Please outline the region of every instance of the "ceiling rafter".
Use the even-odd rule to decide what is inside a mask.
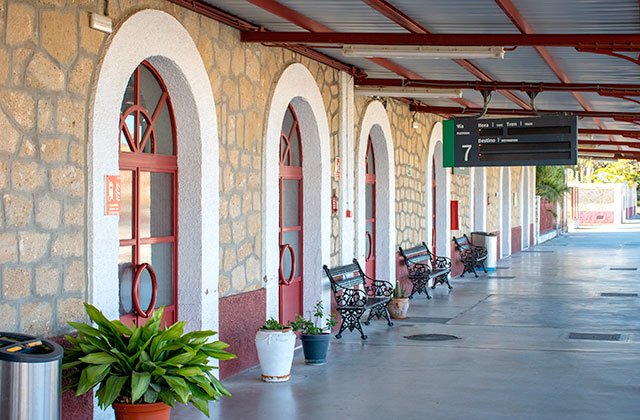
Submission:
[[[365,3],[395,23],[407,30],[413,33],[429,34],[430,32],[423,26],[385,0],[361,0]],[[485,81],[494,81],[493,77],[470,61],[465,59],[455,59],[454,62],[479,79]],[[531,109],[529,104],[511,91],[498,90],[501,94],[519,106],[525,109]]]
[[[635,142],[613,141],[606,141],[590,140],[586,140],[578,139],[578,143],[580,146],[585,145],[596,145],[609,146],[607,145],[616,146],[625,146],[640,149],[640,142]]]
[[[308,31],[312,34],[329,34],[334,33],[330,28],[274,0],[247,0],[248,2],[288,21]],[[371,58],[370,61],[407,79],[421,79],[422,76],[390,60],[382,58]],[[463,106],[476,106],[476,104],[463,98],[456,98],[451,100]],[[241,41],[242,35],[246,32],[241,32]],[[268,32],[259,32],[263,34]]]
[[[526,34],[532,34],[535,32],[513,3],[511,0],[494,0],[521,33]],[[534,46],[534,48],[543,60],[560,81],[564,83],[572,83],[570,77],[566,74],[544,46]],[[572,94],[578,103],[587,111],[592,111],[592,107],[580,92],[573,91]],[[606,125],[599,119],[594,117],[594,122],[601,128],[606,128]]]
[[[485,111],[487,115],[522,116],[536,116],[546,114],[571,114],[580,117],[592,117],[607,118],[625,120],[640,120],[640,112],[620,112],[598,111],[583,111],[566,109],[562,110],[540,109],[534,110],[493,108],[489,108]],[[413,104],[410,111],[442,114],[468,116],[476,116],[482,113],[483,109],[478,107],[474,108],[464,108],[423,105]]]

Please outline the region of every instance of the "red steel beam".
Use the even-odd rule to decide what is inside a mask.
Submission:
[[[365,3],[392,21],[410,32],[420,34],[429,34],[430,32],[423,26],[385,0],[361,0]],[[486,81],[494,81],[493,77],[488,74],[473,63],[468,60],[460,59],[454,60],[454,62],[481,80]],[[524,109],[531,109],[530,105],[512,92],[499,90],[501,94]]]
[[[494,80],[490,81],[430,80],[425,79],[417,80],[409,80],[378,78],[367,78],[356,79],[356,85],[363,86],[398,87],[416,87],[433,88],[462,89],[471,89],[479,91],[516,90],[526,92],[563,91],[571,92],[573,91],[601,93],[610,96],[613,92],[617,95],[632,96],[640,96],[640,84],[610,84],[588,83],[563,83],[535,82],[521,82],[499,81]]]
[[[264,29],[252,23],[203,2],[192,0],[167,0],[194,12],[225,24],[241,31],[260,31]],[[356,67],[344,63],[310,48],[296,45],[283,47],[329,66],[356,76],[365,74],[364,72]]]
[[[497,4],[518,29],[523,34],[530,35],[534,33],[533,29],[526,20],[520,13],[511,0],[495,0]],[[559,80],[565,83],[571,83],[570,77],[566,74],[544,46],[535,46],[534,48]],[[583,95],[577,92],[571,92],[577,102],[587,111],[591,111],[592,108]],[[599,119],[594,118],[595,123],[601,128],[607,128]]]
[[[609,145],[614,146],[625,146],[640,149],[640,142],[632,142],[610,141],[585,140],[584,140],[580,139],[578,141],[578,145],[598,145],[607,146]],[[599,149],[594,149],[597,150]]]
[[[485,34],[433,34],[350,32],[247,32],[241,32],[241,41],[249,43],[292,44],[305,44],[329,46],[356,45],[383,45],[392,46],[396,45],[437,46],[523,46],[534,47],[538,46],[559,47],[591,47],[601,49],[614,49],[618,51],[640,51],[640,34]]]
[[[247,0],[251,3],[308,31],[303,33],[315,35],[325,35],[334,33],[330,28],[292,9],[273,0]],[[382,67],[393,72],[406,79],[422,79],[420,75],[407,69],[400,65],[384,58],[371,58],[369,60]],[[457,98],[452,100],[462,106],[475,106],[476,104],[462,98]],[[241,37],[247,32],[241,32]]]
[[[535,111],[531,110],[516,109],[488,108],[486,114],[491,115],[520,116],[536,116],[539,114],[566,114],[575,115],[581,117],[593,117],[608,118],[640,119],[640,112],[612,112],[569,110],[570,109],[561,110],[539,109]],[[414,104],[410,107],[412,111],[440,114],[457,115],[465,115],[469,116],[480,115],[484,109],[480,108],[463,108],[421,105]]]

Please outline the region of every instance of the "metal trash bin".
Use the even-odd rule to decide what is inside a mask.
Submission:
[[[61,370],[63,353],[63,348],[56,343],[23,334],[0,332],[0,418],[15,420],[60,420],[61,390]]]
[[[488,271],[495,271],[497,264],[497,237],[494,233],[480,232],[472,232],[471,236],[472,243],[475,245],[484,246],[487,250],[487,257],[485,261],[485,266]]]

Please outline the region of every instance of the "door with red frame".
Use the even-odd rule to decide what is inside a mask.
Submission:
[[[279,192],[280,196],[279,245],[280,254],[279,265],[279,316],[280,322],[285,323],[294,319],[295,315],[303,313],[303,263],[303,196],[302,155],[301,140],[298,119],[293,107],[289,104],[282,124],[279,159]]]
[[[431,187],[432,191],[432,230],[431,247],[431,251],[433,255],[437,255],[436,246],[437,230],[436,226],[437,216],[437,196],[436,179],[437,181],[436,172],[436,162],[435,157],[432,160],[432,183]]]
[[[177,144],[175,124],[171,101],[164,83],[154,68],[147,62],[143,62],[134,72],[127,85],[121,108],[119,154],[119,171],[121,187],[121,211],[119,219],[119,275],[120,319],[127,324],[143,325],[156,308],[164,306],[163,324],[168,325],[177,322]]]
[[[365,164],[366,168],[365,183],[366,207],[365,224],[366,222],[365,237],[365,270],[367,275],[372,278],[376,278],[375,262],[376,250],[376,184],[375,161],[375,156],[371,136],[369,136],[368,140]]]

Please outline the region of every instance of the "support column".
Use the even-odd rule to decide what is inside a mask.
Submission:
[[[339,78],[340,101],[339,106],[339,144],[340,149],[338,155],[341,161],[341,178],[339,182],[339,203],[338,208],[341,244],[340,249],[340,264],[350,263],[355,254],[355,240],[354,205],[355,201],[354,180],[354,172],[355,168],[354,155],[354,86],[353,77],[341,71]],[[350,210],[350,217],[347,217],[347,210]]]

